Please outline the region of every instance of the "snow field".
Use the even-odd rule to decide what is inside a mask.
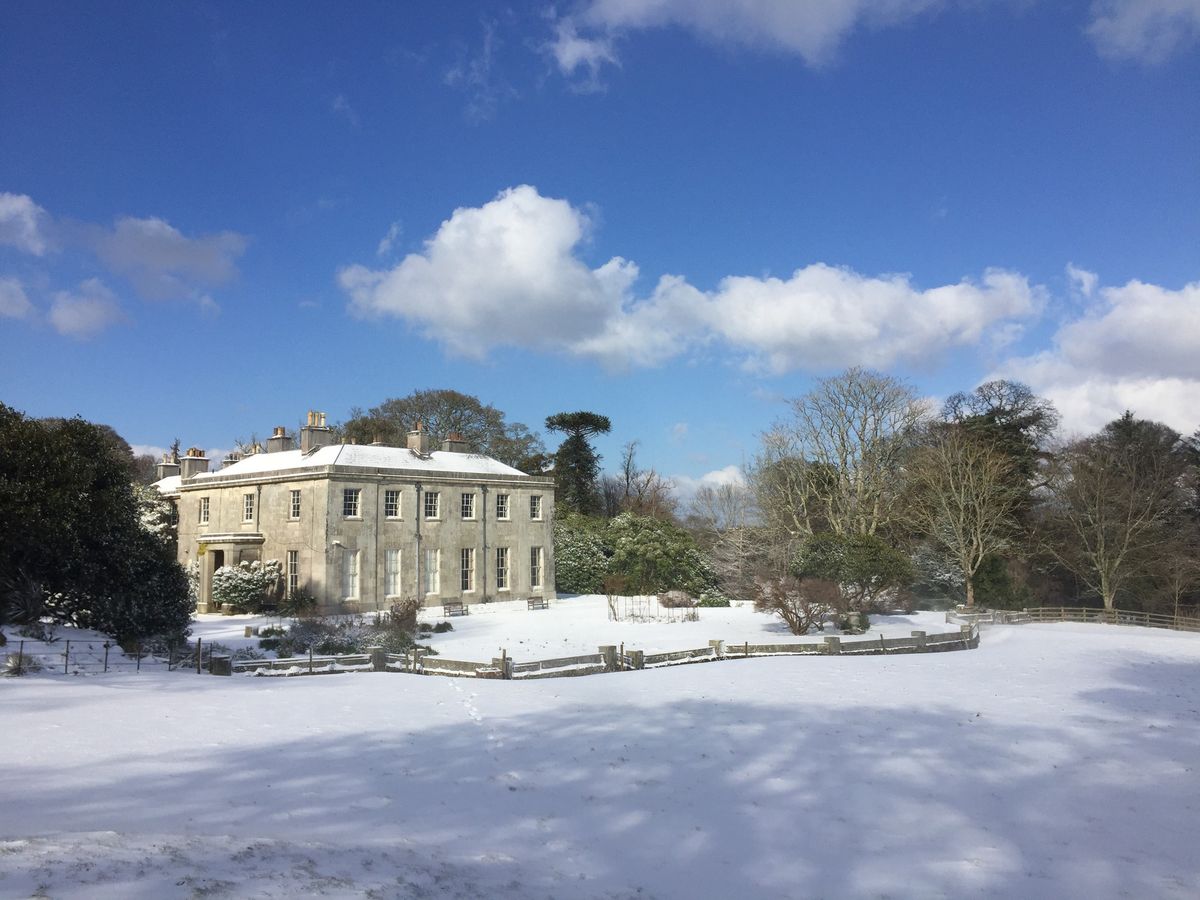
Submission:
[[[986,628],[980,650],[919,656],[770,658],[538,682],[496,682],[373,673],[279,680],[168,674],[10,679],[0,685],[7,740],[0,744],[0,896],[74,898],[369,896],[392,897],[1194,897],[1200,895],[1200,862],[1194,855],[1200,797],[1200,637],[1099,625],[1029,625]]]

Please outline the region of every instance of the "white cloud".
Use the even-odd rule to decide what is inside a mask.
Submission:
[[[153,445],[148,445],[132,444],[131,449],[134,456],[139,456],[148,455],[153,457],[157,460],[161,460],[163,456],[168,452],[169,448]]]
[[[247,246],[247,237],[230,231],[196,237],[187,237],[164,220],[156,217],[142,218],[125,217],[117,220],[111,229],[95,227],[88,230],[90,243],[97,255],[111,270],[128,278],[140,295],[153,300],[188,298],[200,301],[204,298],[197,285],[222,285],[237,276],[236,262]]]
[[[739,466],[731,464],[722,468],[708,472],[697,478],[680,475],[672,476],[670,480],[674,487],[674,492],[682,508],[686,509],[701,488],[705,487],[718,488],[724,485],[731,485],[737,487],[744,487],[747,483],[745,474]]]
[[[1077,267],[1072,263],[1068,263],[1066,271],[1074,291],[1086,298],[1092,297],[1100,279],[1096,273]]]
[[[1151,64],[1161,62],[1175,53],[1200,40],[1200,0],[1098,0],[1093,5],[1092,20],[1086,30],[1102,55],[1113,59],[1138,61]]]
[[[628,30],[670,26],[682,27],[716,43],[768,48],[797,54],[810,65],[819,66],[829,62],[844,39],[858,27],[879,27],[897,23],[945,5],[943,0],[739,0],[590,0],[576,16],[555,21],[556,36],[551,45],[560,70],[568,76],[584,65],[594,72],[606,62],[616,62],[612,36]],[[580,27],[593,31],[580,35]]]
[[[581,70],[586,71],[586,78],[577,85],[582,90],[592,90],[600,88],[599,77],[604,64],[619,65],[611,36],[583,37],[578,34],[575,22],[568,17],[555,22],[555,37],[546,46],[563,75],[573,77]]]
[[[1157,419],[1189,434],[1200,425],[1200,293],[1200,281],[1175,290],[1133,280],[1122,287],[1103,287],[1080,317],[1063,325],[1055,335],[1053,348],[1029,357],[1009,360],[1001,368],[1000,375],[1021,379],[1054,402],[1062,414],[1067,431],[1091,432],[1129,409],[1140,417]]]
[[[89,339],[112,325],[124,320],[124,315],[121,311],[115,295],[96,278],[83,282],[76,293],[63,291],[56,294],[49,313],[49,319],[52,325],[59,333],[81,340]]]
[[[380,241],[377,247],[376,254],[379,257],[385,257],[391,254],[394,247],[402,232],[402,227],[400,221],[393,221],[384,237]]]
[[[6,318],[23,319],[29,318],[34,313],[34,307],[28,299],[21,283],[15,277],[0,278],[0,317]]]
[[[0,192],[0,244],[12,246],[24,252],[39,256],[44,255],[50,248],[48,232],[51,223],[49,214],[27,195],[22,195]]]
[[[663,276],[647,298],[634,295],[638,266],[618,256],[593,269],[578,255],[591,226],[587,215],[564,200],[542,197],[534,187],[522,186],[505,191],[479,208],[458,208],[418,252],[386,271],[351,265],[339,272],[339,282],[351,298],[351,311],[365,317],[399,317],[458,355],[482,360],[493,347],[511,346],[594,359],[609,367],[652,366],[718,341],[749,366],[779,373],[794,369],[823,370],[851,364],[886,366],[901,360],[925,359],[948,347],[975,344],[987,334],[1038,312],[1043,292],[1018,274],[989,269],[978,283],[968,280],[922,291],[905,275],[872,277],[818,263],[798,270],[788,278],[729,277],[712,292],[703,292],[678,276]]]

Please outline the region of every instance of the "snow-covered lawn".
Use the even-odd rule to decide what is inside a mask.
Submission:
[[[720,639],[732,643],[787,643],[822,640],[825,634],[839,634],[835,627],[797,639],[778,617],[755,612],[750,603],[728,608],[699,608],[699,622],[665,622],[609,621],[606,600],[602,596],[588,595],[553,600],[549,609],[530,611],[525,600],[473,605],[469,615],[444,619],[441,606],[425,609],[418,618],[425,622],[451,621],[454,631],[422,637],[420,642],[429,644],[445,657],[485,662],[505,651],[518,662],[594,653],[600,645],[620,645],[650,653],[706,647],[710,640]],[[198,615],[192,634],[207,641],[214,640],[231,647],[257,646],[257,639],[244,638],[245,625],[275,624],[278,620],[251,616]],[[929,634],[959,630],[959,625],[947,625],[943,612],[920,612],[911,615],[875,616],[867,637],[909,637],[913,630],[926,630]]]
[[[182,897],[887,897],[1200,897],[1200,749],[1200,636],[1102,625],[1029,625],[988,628],[977,651],[911,656],[768,658],[537,682],[499,682],[375,673],[288,679],[221,678],[186,673],[9,679],[0,682],[0,896],[96,899]],[[453,635],[466,642],[483,615],[456,621]],[[701,619],[702,638],[720,636]]]

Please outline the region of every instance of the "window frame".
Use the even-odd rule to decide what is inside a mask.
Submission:
[[[541,589],[544,576],[544,555],[542,546],[530,547],[530,564],[529,568],[530,584],[530,589]]]
[[[297,489],[290,489],[289,521],[298,521],[301,517],[301,490]]]
[[[286,550],[285,587],[285,596],[289,599],[293,597],[299,588],[299,550]]]
[[[506,546],[496,547],[495,572],[497,591],[510,591],[511,574],[509,564],[510,562],[510,548]]]
[[[529,496],[530,504],[530,517],[531,521],[542,521],[543,517],[543,504],[542,499],[543,495],[537,494]]]
[[[440,580],[440,548],[424,549],[424,568],[422,574],[423,582],[421,586],[426,596],[441,595]]]
[[[360,582],[360,552],[356,549],[344,548],[343,553],[343,575],[342,592],[344,600],[359,600]]]
[[[423,519],[435,521],[440,519],[440,491],[423,491]],[[431,501],[432,503],[432,515],[431,512]]]
[[[402,552],[400,548],[385,548],[384,555],[384,595],[389,598],[402,596]],[[393,568],[393,559],[395,564]]]
[[[199,497],[198,518],[199,525],[207,525],[210,521],[210,497]]]
[[[511,521],[511,494],[507,493],[496,493],[496,517],[497,521]]]
[[[460,512],[462,520],[467,521],[473,521],[476,517],[475,512],[476,508],[476,504],[475,500],[476,496],[475,492],[463,492],[461,495],[460,508]]]
[[[464,593],[473,593],[475,589],[475,547],[465,547],[460,549],[460,590]]]
[[[401,514],[402,508],[402,491],[399,489],[385,489],[384,494],[384,518],[390,520],[398,520],[402,518]]]
[[[343,503],[342,518],[356,520],[362,518],[361,512],[362,488],[343,488]]]
[[[255,494],[252,492],[243,494],[243,524],[248,523],[253,523],[255,520]]]

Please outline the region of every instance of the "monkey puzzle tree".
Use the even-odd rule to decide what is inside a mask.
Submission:
[[[577,411],[560,413],[549,416],[544,423],[548,431],[565,434],[565,438],[555,454],[556,506],[564,510],[590,515],[597,513],[601,506],[599,486],[600,458],[589,439],[598,434],[608,433],[612,428],[608,417],[592,412]]]

